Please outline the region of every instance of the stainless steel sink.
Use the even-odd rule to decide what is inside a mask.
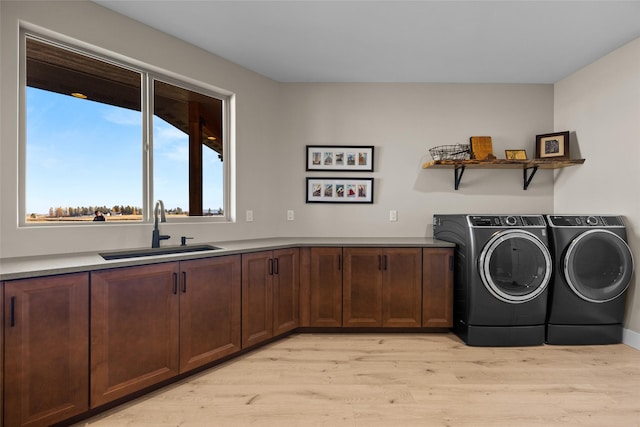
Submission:
[[[189,246],[171,246],[156,248],[150,248],[108,252],[98,253],[104,260],[111,260],[131,258],[152,256],[174,254],[220,250],[222,248],[210,245],[193,245]]]

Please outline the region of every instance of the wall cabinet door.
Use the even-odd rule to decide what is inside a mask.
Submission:
[[[101,271],[91,273],[91,406],[95,407],[175,376],[179,373],[179,307],[178,286],[179,262]]]
[[[382,327],[420,327],[422,320],[422,248],[387,248],[382,251],[382,274],[383,278],[382,307]]]
[[[88,390],[89,382],[88,368],[89,352],[89,300],[88,273],[65,275],[5,282],[4,332],[5,344],[5,385],[4,426],[47,426],[84,412],[89,408]]]
[[[300,280],[299,267],[299,248],[289,248],[291,249],[274,250],[272,256],[274,265],[273,272],[273,335],[276,336],[292,330],[299,326],[299,284]]]
[[[342,327],[342,248],[336,247],[319,247],[310,249],[309,276],[309,326],[320,327]]]
[[[439,327],[448,328],[453,326],[453,249],[449,248],[423,248],[423,298],[422,302],[423,308],[422,327]]]
[[[365,327],[382,326],[382,251],[378,248],[344,248],[343,295],[343,327]]]
[[[241,302],[241,270],[240,255],[180,262],[180,372],[185,372],[214,361],[240,350]]]

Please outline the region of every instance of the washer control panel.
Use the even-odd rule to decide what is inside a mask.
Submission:
[[[473,227],[546,227],[544,219],[542,215],[468,215],[467,218],[470,226]]]
[[[547,215],[549,225],[553,227],[597,227],[601,228],[612,227],[624,227],[624,223],[621,216],[584,215]]]

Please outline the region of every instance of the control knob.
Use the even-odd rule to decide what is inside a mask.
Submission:
[[[510,226],[513,226],[517,224],[517,218],[514,216],[507,216],[505,219],[506,224]]]
[[[586,223],[589,225],[596,225],[598,224],[598,220],[596,217],[592,216],[588,216],[586,219]]]

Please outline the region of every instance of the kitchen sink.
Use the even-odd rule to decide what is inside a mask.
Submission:
[[[189,246],[171,246],[156,248],[152,248],[118,251],[98,253],[104,260],[112,260],[132,258],[162,255],[187,253],[219,250],[223,248],[210,245],[193,245]]]

